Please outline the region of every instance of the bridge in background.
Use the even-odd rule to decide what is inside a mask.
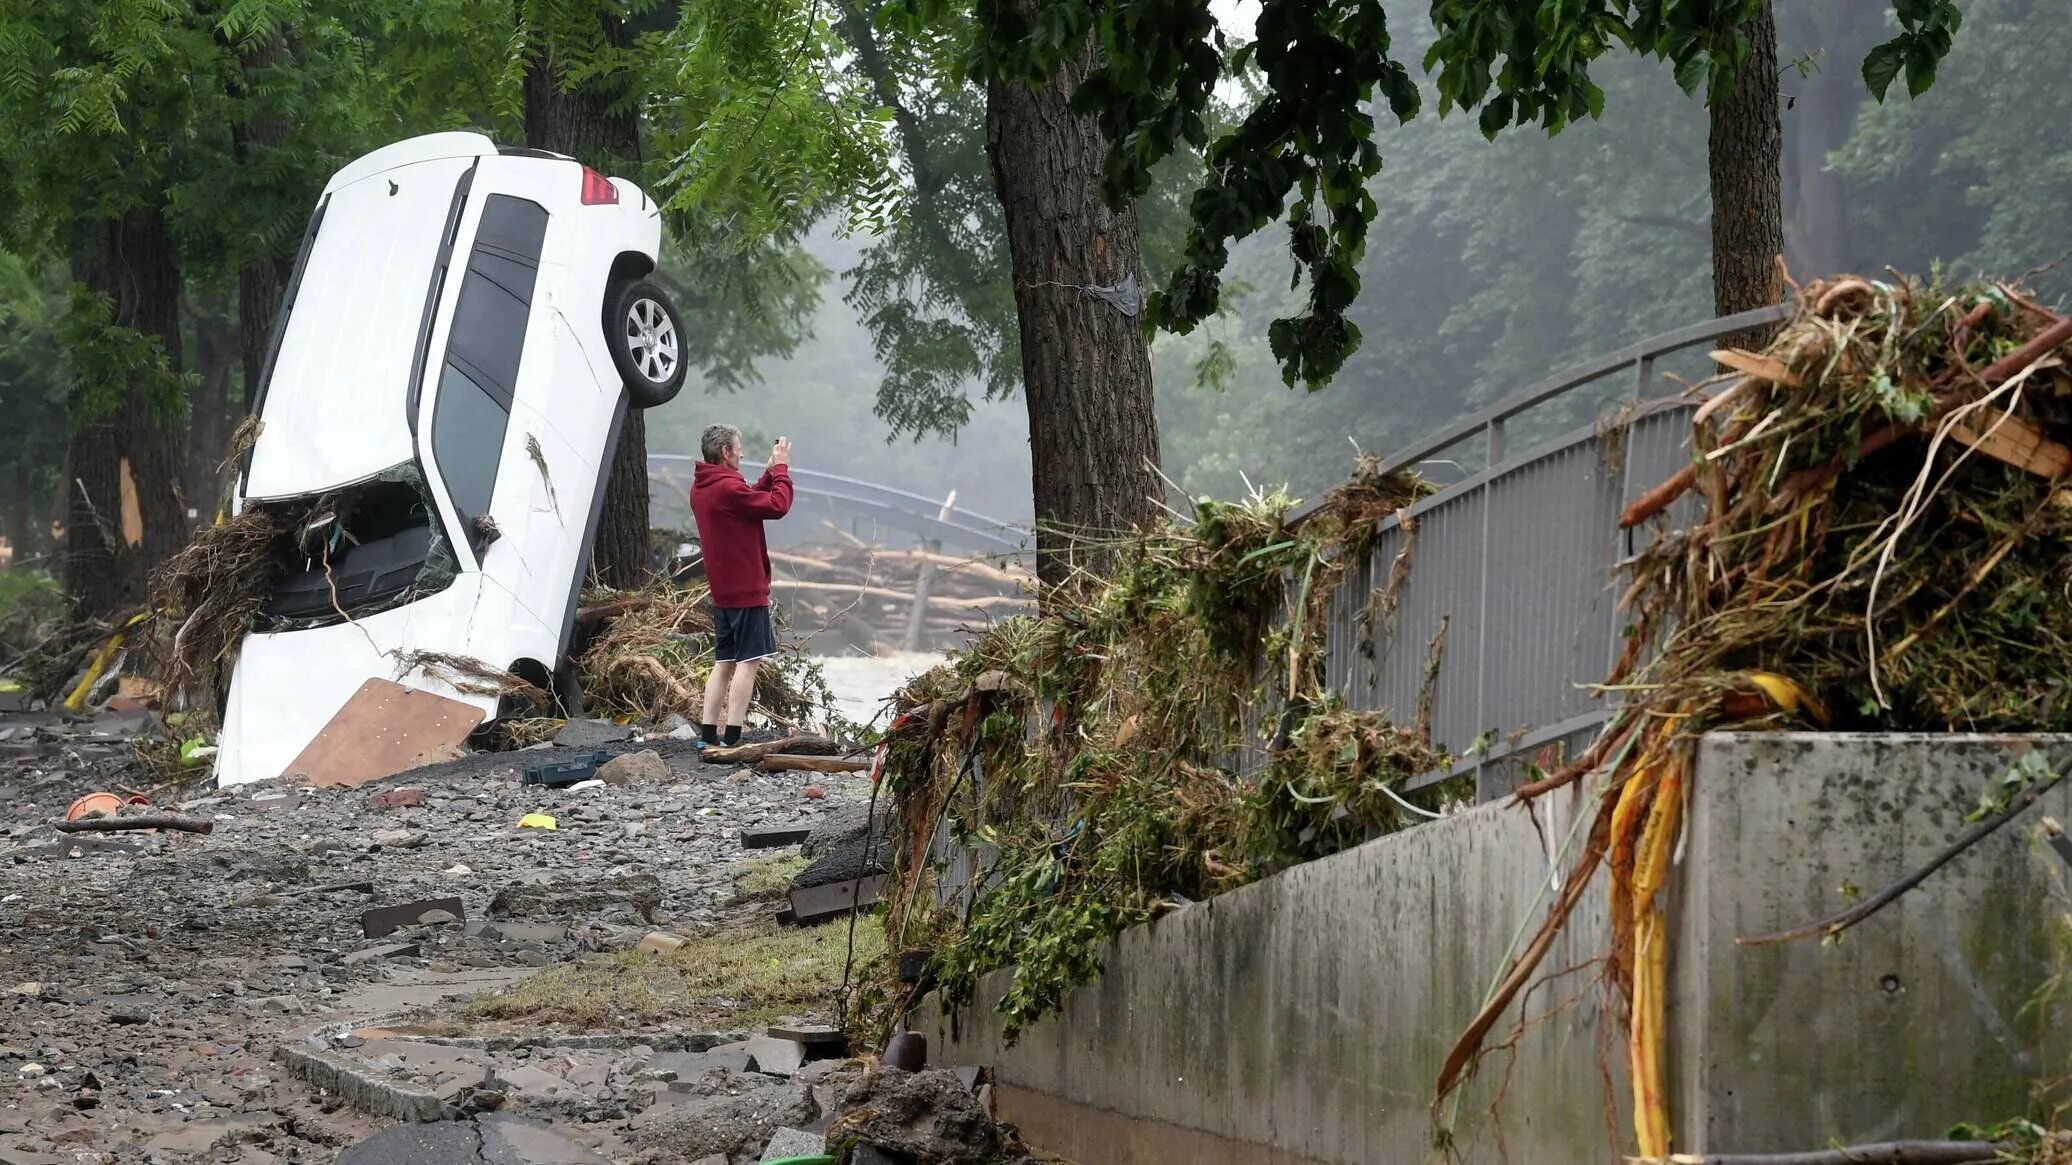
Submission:
[[[983,555],[1017,555],[1032,547],[1030,528],[956,507],[952,498],[934,498],[877,483],[793,467],[790,474],[795,486],[792,519],[771,529],[784,542],[808,541],[829,526],[869,542],[889,543],[904,535],[936,544],[943,549]],[[696,458],[681,455],[649,454],[651,522],[654,526],[692,529],[688,495]],[[743,473],[752,479],[765,468],[760,462],[743,462]]]

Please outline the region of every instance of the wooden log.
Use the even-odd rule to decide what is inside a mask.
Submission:
[[[56,820],[51,824],[62,833],[103,832],[156,829],[163,829],[209,835],[213,829],[213,820],[170,813],[151,813],[114,817],[89,817],[77,820]]]
[[[719,764],[753,764],[773,753],[783,753],[797,755],[834,755],[840,748],[831,740],[816,735],[791,735],[772,741],[706,749],[699,755],[705,762]]]
[[[860,772],[870,769],[870,761],[862,758],[850,758],[831,756],[812,756],[771,753],[761,759],[761,769],[766,772],[801,771],[830,774]]]
[[[652,596],[638,594],[579,608],[576,615],[577,624],[590,625],[618,617],[629,612],[646,608],[652,603]]]
[[[882,587],[860,584],[815,582],[787,579],[773,579],[772,584],[773,589],[826,592],[847,594],[899,603],[910,602],[912,594]],[[937,595],[930,598],[931,605],[969,610],[982,610],[1000,606],[1027,607],[1031,601],[1025,596],[1002,595],[971,598]]]

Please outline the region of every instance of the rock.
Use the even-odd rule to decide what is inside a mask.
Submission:
[[[668,767],[659,754],[652,750],[640,750],[614,758],[598,768],[597,777],[610,785],[618,786],[660,784],[668,779]]]
[[[912,1161],[916,1165],[978,1165],[1020,1155],[1024,1151],[1010,1131],[992,1120],[953,1072],[939,1069],[913,1073],[882,1069],[860,1077],[844,1092],[831,1115],[829,1144],[845,1150],[852,1146],[869,1146]]]
[[[846,1047],[846,1038],[841,1029],[829,1025],[792,1021],[781,1021],[768,1027],[766,1034],[774,1038],[792,1040],[805,1045],[815,1059],[825,1055],[840,1056]]]
[[[30,981],[19,984],[13,988],[13,994],[29,998],[40,998],[43,993],[43,983],[36,981]]]
[[[344,956],[342,961],[347,967],[391,958],[416,956],[419,952],[421,947],[415,943],[392,943],[353,951]]]
[[[643,1067],[643,1074],[659,1079],[692,1082],[700,1080],[709,1072],[723,1070],[733,1073],[746,1073],[756,1070],[754,1058],[744,1051],[713,1051],[704,1052],[666,1053],[654,1057]]]
[[[784,1076],[794,1076],[806,1061],[806,1047],[796,1041],[760,1036],[747,1041],[747,1053],[754,1058],[759,1072]]]
[[[417,921],[418,925],[437,925],[458,923],[462,920],[452,912],[441,908],[434,908],[425,911],[418,916]]]
[[[680,949],[687,944],[687,939],[664,932],[652,932],[643,938],[638,945],[638,949],[645,952],[664,954]]]
[[[426,803],[426,793],[423,788],[413,787],[407,787],[382,791],[369,798],[369,807],[376,809],[391,809],[421,807]]]
[[[643,922],[651,922],[663,899],[660,881],[652,874],[629,874],[586,882],[569,881],[531,882],[505,887],[490,903],[488,913],[493,918],[554,917],[592,917],[625,914]]]
[[[813,1124],[821,1112],[805,1085],[771,1082],[757,1083],[759,1077],[727,1075],[708,1092],[667,1092],[658,1094],[656,1103],[637,1115],[633,1125],[643,1149],[657,1160],[691,1160],[714,1155],[736,1162],[753,1162],[779,1127],[803,1128]]]
[[[545,945],[561,942],[569,936],[567,928],[558,924],[514,922],[487,923],[482,936],[500,942]]]
[[[553,743],[557,746],[576,749],[596,748],[602,745],[627,741],[633,738],[635,730],[629,726],[616,725],[606,721],[587,719],[571,719],[556,733]]]
[[[780,1127],[764,1148],[759,1163],[768,1163],[794,1157],[818,1155],[824,1153],[824,1139],[822,1135],[795,1128]]]
[[[803,793],[806,798],[810,800],[819,800],[825,797],[824,787],[816,783],[805,786]]]
[[[523,1096],[551,1096],[572,1090],[575,1086],[569,1081],[544,1070],[527,1065],[521,1065],[516,1067],[496,1069],[493,1086],[502,1091]]]
[[[372,844],[388,849],[413,849],[423,846],[427,839],[425,834],[420,832],[400,829],[381,829],[375,831],[371,837]]]

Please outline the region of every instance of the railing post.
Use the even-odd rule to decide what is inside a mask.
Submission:
[[[1473,661],[1476,693],[1474,730],[1478,735],[1487,728],[1488,695],[1489,597],[1495,478],[1489,471],[1494,470],[1502,459],[1504,442],[1503,422],[1499,419],[1491,422],[1486,430],[1486,460],[1485,471],[1480,487],[1482,516],[1478,570],[1480,583],[1476,624],[1476,647]],[[1498,794],[1487,786],[1486,752],[1475,760],[1476,803],[1493,799]]]

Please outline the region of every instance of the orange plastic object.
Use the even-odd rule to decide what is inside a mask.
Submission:
[[[67,812],[67,821],[75,821],[96,813],[114,815],[123,805],[122,799],[114,794],[106,792],[94,792],[81,797],[70,806]]]

